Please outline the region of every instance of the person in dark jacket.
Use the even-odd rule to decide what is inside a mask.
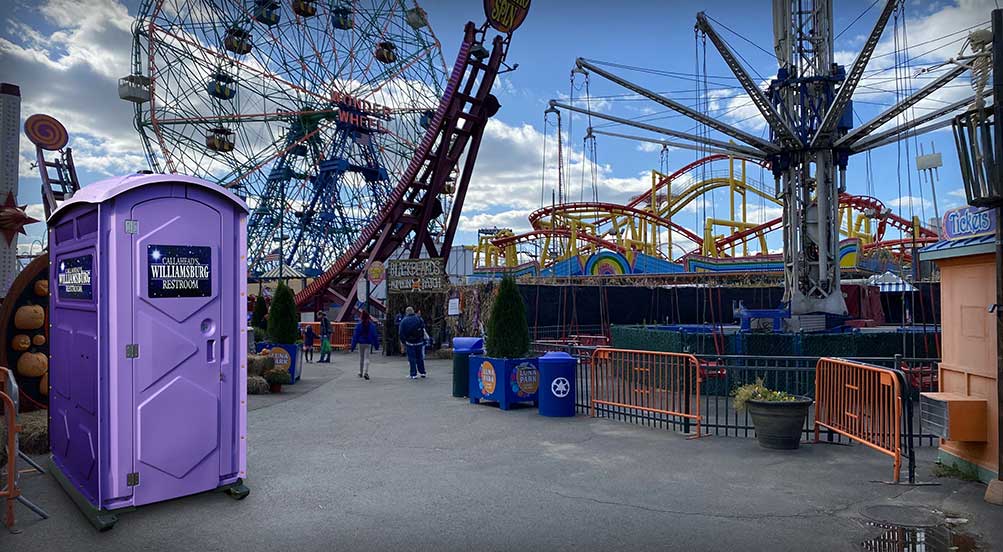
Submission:
[[[370,356],[371,350],[378,350],[380,341],[377,326],[372,320],[368,312],[363,311],[353,333],[350,350],[354,352],[357,345],[360,353],[360,366],[359,377],[369,380],[370,378],[368,373],[370,362]]]
[[[303,348],[304,352],[304,358],[306,362],[313,362],[313,357],[314,347],[317,335],[314,331],[312,324],[307,324],[304,334]]]
[[[401,321],[399,327],[399,336],[406,349],[409,363],[410,371],[409,379],[417,379],[417,373],[423,378],[427,377],[424,364],[423,352],[425,329],[424,323],[421,318],[416,315],[413,307],[406,307],[405,316]]]
[[[329,363],[331,350],[330,340],[332,331],[330,322],[325,312],[321,311],[319,314],[318,319],[320,329],[321,345],[319,363]]]

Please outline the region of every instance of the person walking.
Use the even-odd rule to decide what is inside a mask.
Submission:
[[[330,342],[331,334],[331,324],[325,312],[320,312],[319,317],[321,344],[320,351],[319,363],[330,363],[331,346]]]
[[[419,373],[423,379],[426,377],[423,354],[424,336],[425,334],[424,323],[421,318],[416,315],[413,307],[406,307],[405,316],[401,321],[398,329],[400,337],[406,349],[410,370],[409,379],[417,379]]]
[[[370,378],[368,373],[369,369],[371,351],[379,350],[379,335],[377,327],[367,311],[363,311],[353,333],[350,350],[354,352],[357,346],[359,347],[360,359],[360,364],[359,377],[369,380]]]
[[[317,336],[312,324],[307,324],[304,334],[304,340],[303,344],[304,356],[306,362],[313,362],[314,347]]]

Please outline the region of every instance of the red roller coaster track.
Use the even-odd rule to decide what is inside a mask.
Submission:
[[[484,42],[487,26],[477,28],[472,22],[465,26],[465,36],[440,104],[418,149],[387,203],[387,207],[364,229],[356,243],[329,269],[295,296],[299,310],[320,309],[332,302],[341,304],[335,319],[342,321],[350,319],[357,299],[359,279],[370,262],[387,260],[404,246],[411,258],[419,258],[424,247],[430,257],[448,258],[467,189],[487,121],[500,108],[497,100],[490,92],[500,67],[506,56],[510,37],[495,36],[489,57],[474,55]],[[435,244],[429,223],[441,213],[442,205],[438,198],[465,151],[466,155],[456,185],[454,199],[441,244]]]

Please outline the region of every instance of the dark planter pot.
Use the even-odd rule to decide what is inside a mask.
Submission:
[[[269,386],[270,393],[281,393],[282,389],[282,384],[280,383],[270,383]]]
[[[790,450],[799,448],[804,423],[808,413],[808,409],[813,403],[812,399],[800,396],[798,401],[780,402],[748,400],[746,404],[755,428],[757,439],[763,448]]]

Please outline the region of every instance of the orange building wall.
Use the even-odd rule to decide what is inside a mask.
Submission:
[[[940,367],[940,391],[988,399],[987,437],[984,443],[944,441],[940,449],[994,472],[998,471],[997,441],[998,405],[996,379],[997,367],[996,315],[986,309],[996,301],[995,259],[993,255],[979,255],[937,261],[941,271],[941,287],[943,358]]]

